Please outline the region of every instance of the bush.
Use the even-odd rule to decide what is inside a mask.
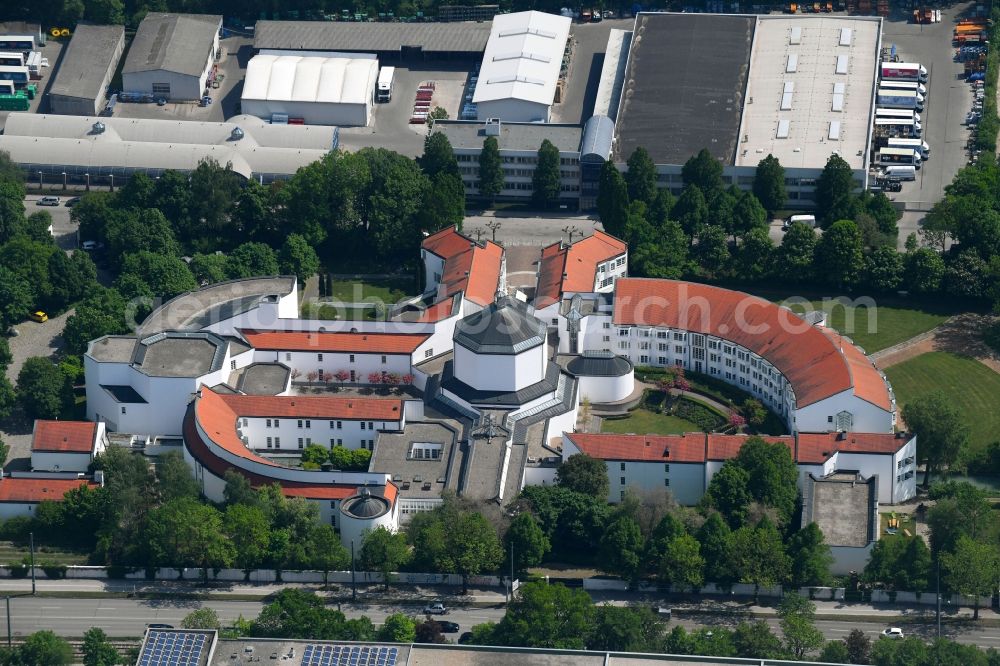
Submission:
[[[720,414],[714,410],[704,405],[692,401],[686,398],[679,398],[675,406],[675,415],[693,423],[705,432],[711,432],[719,428],[726,423],[726,419]]]
[[[135,573],[136,569],[137,568],[120,565],[110,565],[105,568],[106,572],[109,579],[114,579],[118,580],[125,579],[127,574]]]
[[[998,73],[1000,69],[1000,52],[991,47],[988,54],[984,90],[983,116],[977,128],[976,145],[980,150],[995,154],[997,145],[997,135],[1000,130],[1000,121],[996,104]],[[990,43],[995,44],[1000,35],[1000,6],[994,8],[992,13],[993,25],[990,29]]]
[[[20,579],[27,578],[29,571],[29,566],[23,562],[18,564],[10,564],[9,567],[10,573],[12,578]]]
[[[49,579],[65,579],[68,568],[67,565],[48,562],[44,562],[39,566]]]

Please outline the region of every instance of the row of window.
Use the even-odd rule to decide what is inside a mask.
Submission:
[[[297,419],[297,427],[307,429],[311,428],[311,419]],[[267,428],[275,428],[280,427],[280,419],[271,419],[269,418],[265,420]],[[343,429],[343,421],[339,420],[329,420],[329,429]],[[360,421],[360,430],[374,430],[374,422],[368,422]],[[249,425],[249,419],[243,418],[243,426],[246,427]]]
[[[316,353],[317,361],[322,363],[324,360],[324,353]],[[292,352],[286,352],[285,357],[286,362],[292,362]],[[356,361],[355,354],[349,354],[348,362],[353,363]],[[381,363],[383,364],[387,364],[387,355],[380,355]],[[319,370],[320,374],[322,374],[323,370]]]

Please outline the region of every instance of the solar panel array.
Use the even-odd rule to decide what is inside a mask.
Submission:
[[[301,663],[302,666],[396,666],[399,648],[394,647],[372,646],[358,646],[314,645],[310,644],[305,647]]]
[[[208,643],[209,635],[201,633],[177,631],[165,631],[149,630],[144,648],[138,660],[138,666],[197,666],[201,662],[202,654]]]

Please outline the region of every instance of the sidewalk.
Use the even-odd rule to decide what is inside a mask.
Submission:
[[[38,594],[54,597],[117,595],[157,596],[168,595],[186,595],[221,600],[263,600],[287,588],[298,588],[312,591],[331,599],[344,600],[351,596],[351,585],[332,584],[325,591],[321,584],[279,583],[256,584],[214,582],[206,586],[194,581],[53,580],[40,579],[35,583]],[[391,585],[389,592],[385,592],[382,585],[358,582],[358,597],[382,603],[422,604],[430,600],[443,600],[452,605],[485,606],[501,606],[507,601],[503,588],[470,588],[468,595],[462,595],[460,588],[453,586],[435,586]],[[674,600],[653,594],[605,591],[590,591],[595,603],[609,603],[613,605],[640,603],[670,607],[678,616],[705,614],[738,614],[761,617],[775,617],[778,599],[770,605],[754,604],[748,599],[707,598],[700,601]],[[899,604],[867,604],[832,601],[815,601],[817,619],[852,621],[883,620],[894,618],[934,617],[935,605]],[[31,592],[31,579],[0,579],[0,595],[25,595]],[[957,608],[945,603],[941,614],[948,618],[972,618],[973,608]],[[1000,621],[1000,613],[984,606],[980,611],[980,620]]]

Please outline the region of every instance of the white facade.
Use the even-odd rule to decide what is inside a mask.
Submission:
[[[398,514],[399,506],[398,503],[383,515],[367,519],[355,517],[339,507],[337,513],[338,527],[340,531],[341,542],[348,547],[353,543],[358,550],[367,532],[383,527],[395,532],[399,524],[399,518]]]
[[[516,355],[475,353],[456,343],[454,349],[454,365],[456,378],[476,389],[486,391],[517,391],[544,380],[547,363],[547,345],[543,343]]]
[[[533,174],[537,165],[538,149],[542,143],[540,138],[538,144],[531,148],[511,148],[501,144],[500,153],[504,178],[503,187],[495,198],[502,201],[513,201],[531,199],[533,192]],[[569,202],[578,202],[580,195],[580,154],[578,146],[567,147],[556,145],[560,150],[560,199]],[[479,192],[479,157],[482,151],[482,139],[474,145],[464,146],[453,144],[453,151],[459,164],[459,170],[465,189],[466,196],[477,196]],[[511,128],[516,132],[516,125],[505,124],[504,128]]]
[[[594,403],[610,403],[623,400],[629,396],[635,388],[634,371],[630,371],[626,374],[617,377],[599,376],[578,376],[580,400],[585,398]]]
[[[277,453],[286,450],[298,450],[314,444],[326,447],[342,446],[351,449],[364,448],[372,450],[379,431],[400,431],[406,423],[402,413],[397,421],[376,421],[335,418],[288,418],[240,417],[239,430],[249,448]]]
[[[317,373],[317,378],[321,377],[327,380],[343,369],[351,374],[350,383],[367,383],[369,373],[406,375],[411,369],[411,354],[351,353],[255,350],[253,355],[255,362],[278,362],[287,366],[294,372],[299,372],[299,381],[305,381],[307,376],[313,372]]]
[[[265,51],[250,60],[241,99],[242,112],[269,120],[274,113],[285,114],[292,118],[302,118],[308,125],[367,126],[371,119],[375,85],[378,75],[378,62],[373,54],[320,54]]]

